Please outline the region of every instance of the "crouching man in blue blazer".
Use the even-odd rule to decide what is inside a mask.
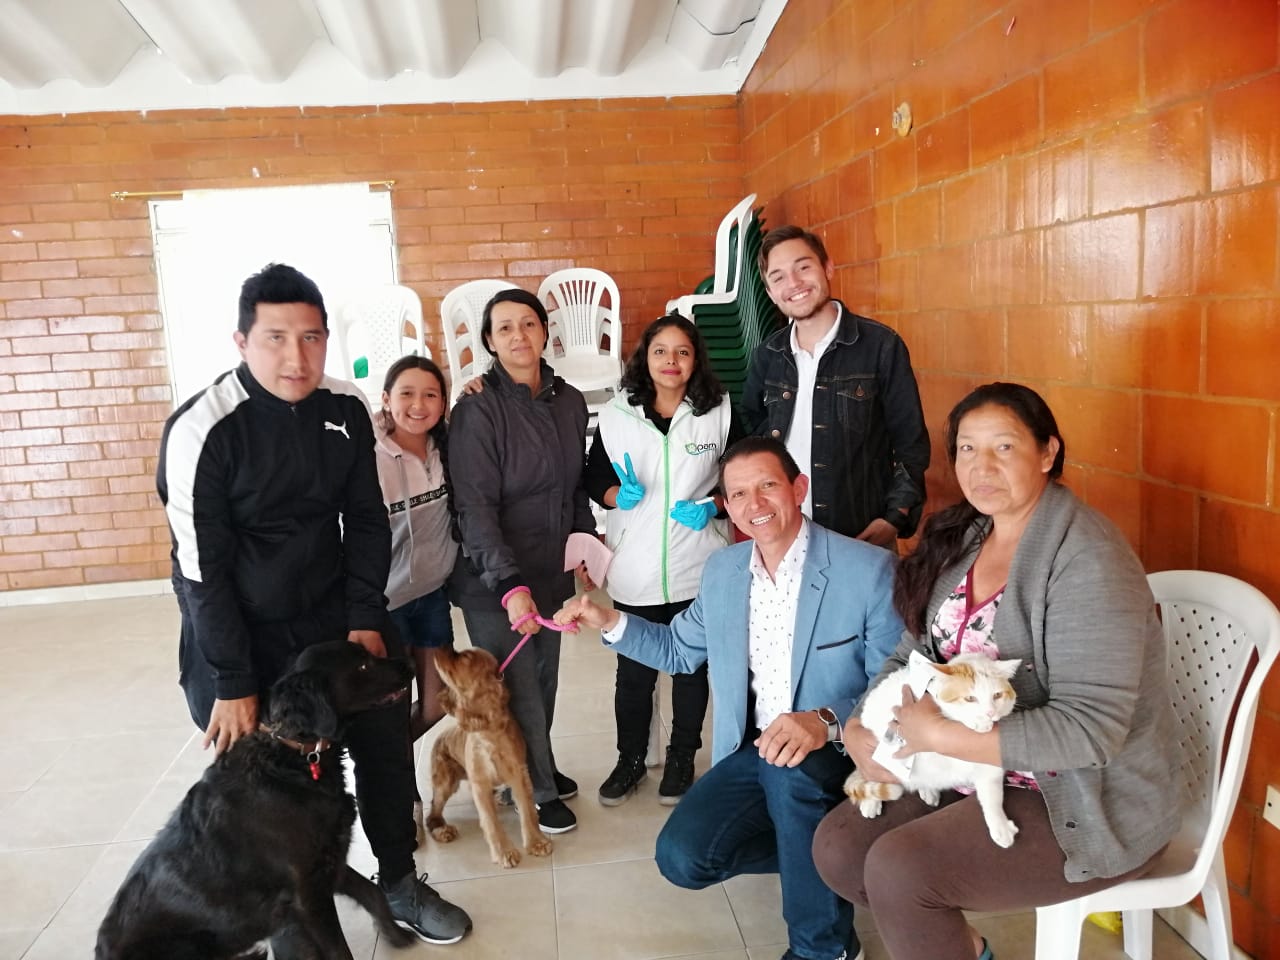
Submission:
[[[657,838],[656,861],[663,875],[677,886],[699,889],[740,874],[779,873],[790,946],[782,960],[851,960],[863,956],[852,925],[852,907],[824,886],[811,859],[811,840],[821,819],[843,796],[842,783],[852,767],[838,738],[852,707],[899,641],[903,626],[891,603],[894,558],[887,551],[831,532],[808,521],[801,512],[809,482],[778,440],[755,437],[739,441],[724,455],[720,470],[721,488],[731,519],[752,541],[718,550],[706,563],[697,599],[667,627],[599,606],[583,595],[572,600],[555,616],[560,624],[575,620],[601,630],[604,642],[622,654],[668,673],[690,673],[707,662],[714,703],[713,766],[683,797]]]

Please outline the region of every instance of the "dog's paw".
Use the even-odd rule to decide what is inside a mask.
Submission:
[[[858,809],[864,818],[873,819],[879,816],[882,810],[882,803],[879,799],[872,797],[865,797],[857,802]]]
[[[989,824],[989,833],[993,841],[1002,848],[1007,848],[1011,846],[1018,831],[1016,824],[1006,818],[1003,823]]]
[[[553,851],[553,843],[545,837],[541,837],[532,841],[526,848],[528,853],[534,856],[541,857],[550,855]]]
[[[431,836],[439,843],[450,843],[457,839],[458,835],[457,828],[448,823],[430,827]]]
[[[494,857],[493,861],[504,868],[509,869],[517,866],[521,860],[521,854],[519,850],[515,848],[511,848],[506,850],[501,851],[499,855]]]

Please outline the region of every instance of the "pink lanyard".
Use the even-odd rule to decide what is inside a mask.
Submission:
[[[510,628],[514,631],[518,631],[520,627],[531,620],[535,620],[542,627],[561,632],[577,633],[579,628],[576,622],[561,625],[536,613],[530,612],[519,618]],[[525,634],[512,651],[502,663],[498,671],[500,676],[504,674],[506,669],[533,634]]]

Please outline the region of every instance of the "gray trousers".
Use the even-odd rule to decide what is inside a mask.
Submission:
[[[530,638],[507,668],[504,679],[510,693],[510,708],[526,742],[528,766],[532,782],[535,803],[544,803],[559,797],[554,778],[556,767],[550,740],[557,690],[561,639],[558,632],[544,628]],[[512,631],[506,612],[473,611],[464,609],[463,617],[472,644],[493,654],[501,665],[523,636]]]

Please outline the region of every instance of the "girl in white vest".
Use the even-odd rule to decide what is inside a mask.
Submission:
[[[606,582],[617,609],[628,611],[654,622],[668,623],[695,598],[706,557],[732,540],[715,490],[719,457],[742,433],[732,413],[730,400],[710,366],[706,345],[696,327],[680,315],[667,315],[650,324],[623,372],[619,394],[601,411],[583,479],[590,497],[607,509],[606,540],[615,555]],[[625,801],[646,777],[645,761],[657,671],[619,655],[615,691],[618,763],[599,790],[600,803],[611,807]],[[695,674],[672,676],[673,726],[658,800],[667,806],[676,803],[693,782],[694,755],[701,744],[701,730],[708,700],[706,665]]]

